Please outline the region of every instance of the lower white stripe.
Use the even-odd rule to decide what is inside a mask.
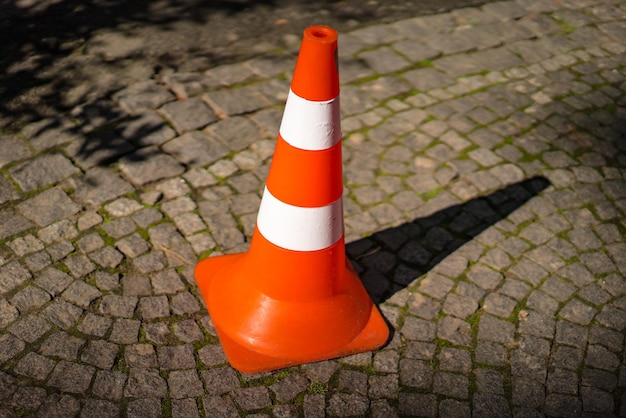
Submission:
[[[275,197],[265,187],[257,219],[257,227],[266,239],[278,246],[287,249],[297,251],[314,251],[326,248],[337,242],[343,235],[343,220],[342,197],[327,206],[311,208],[294,206],[283,202]]]
[[[294,147],[306,150],[323,150],[333,146],[341,139],[340,116],[339,97],[326,101],[310,101],[299,96],[290,89],[279,131],[283,139]]]

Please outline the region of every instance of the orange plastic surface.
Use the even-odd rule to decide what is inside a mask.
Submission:
[[[294,72],[291,88],[298,96],[313,101],[324,101],[333,99],[339,95],[339,80],[337,54],[337,47],[338,33],[333,29],[326,26],[312,26],[305,29],[302,43]]]
[[[342,174],[341,143],[339,142],[330,148],[317,151],[304,150],[294,147],[285,141],[282,137],[278,135],[275,151],[266,183],[267,187],[276,198],[292,205],[304,207],[319,207],[328,205],[341,197],[343,191]]]
[[[280,357],[274,357],[262,354],[234,341],[220,329],[216,328],[224,351],[231,365],[238,370],[247,373],[256,373],[270,371],[306,363],[310,363],[354,354],[373,350],[381,346],[381,335],[388,335],[388,326],[374,305],[369,320],[366,326],[356,338],[340,349],[332,352],[320,352],[318,356],[314,355],[306,358]]]

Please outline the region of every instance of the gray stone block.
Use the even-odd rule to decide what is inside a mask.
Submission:
[[[45,154],[21,165],[14,167],[9,170],[13,178],[23,191],[30,191],[38,189],[49,184],[57,183],[66,178],[81,171],[66,158],[60,154]]]

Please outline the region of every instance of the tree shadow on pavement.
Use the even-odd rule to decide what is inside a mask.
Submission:
[[[549,181],[543,177],[534,177],[503,188],[487,196],[476,198],[467,202],[446,208],[426,217],[418,218],[413,221],[375,233],[370,236],[347,244],[346,251],[366,288],[375,303],[382,303],[398,291],[410,285],[415,280],[435,267],[438,263],[491,226],[504,219],[550,185]]]
[[[129,1],[23,0],[0,0],[0,39],[4,40],[0,66],[0,128],[14,130],[24,123],[35,121],[71,109],[78,104],[101,98],[133,81],[150,78],[160,65],[166,67],[187,34],[184,27],[202,27],[214,16],[229,17],[248,9],[259,7],[275,7],[274,0],[210,1],[192,0],[155,2],[148,0]],[[213,43],[229,44],[225,33],[216,30],[213,34]],[[210,61],[216,59],[210,50],[196,51]],[[185,54],[175,58],[180,59],[188,58]]]
[[[285,47],[282,41],[286,35],[301,34],[304,28],[312,24],[326,24],[344,30],[373,21],[391,21],[413,16],[429,14],[458,7],[474,6],[494,0],[430,0],[411,2],[392,0],[381,2],[363,2],[359,0],[316,0],[305,2],[290,2],[286,0],[229,0],[211,1],[193,0],[133,1],[111,0],[0,0],[0,39],[3,43],[0,58],[0,131],[12,132],[19,130],[24,124],[56,116],[86,102],[95,102],[132,83],[152,78],[163,70],[187,71],[204,70],[213,66],[245,59],[267,51],[258,48],[265,43],[277,48]]]

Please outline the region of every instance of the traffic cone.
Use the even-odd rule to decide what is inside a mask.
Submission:
[[[337,50],[337,33],[329,27],[313,26],[305,30],[270,169],[249,251],[241,254],[227,255],[204,259],[196,266],[195,277],[227,358],[234,368],[247,373],[261,372],[373,350],[383,345],[388,339],[389,329],[345,255],[342,197],[342,171]]]

